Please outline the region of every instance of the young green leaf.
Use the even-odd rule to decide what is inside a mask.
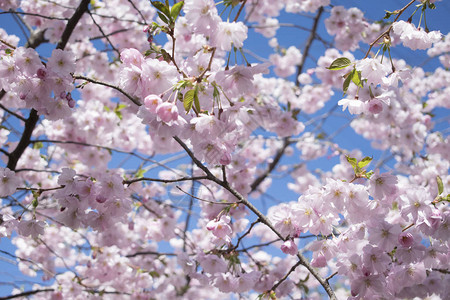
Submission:
[[[347,67],[351,64],[351,62],[348,58],[342,57],[333,61],[329,67],[326,69],[333,70],[338,70],[343,69]]]
[[[166,16],[162,13],[158,11],[157,13],[158,15],[164,23],[169,24],[169,21]]]
[[[182,8],[184,4],[184,1],[180,1],[172,6],[170,14],[173,20],[176,20],[179,15]]]
[[[369,164],[372,160],[374,158],[369,157],[365,157],[360,161],[358,162],[358,166],[359,168],[363,168]]]
[[[35,191],[32,192],[33,196],[32,205],[34,209],[36,209],[39,203],[38,201],[39,193]]]
[[[438,193],[439,195],[443,193],[444,189],[443,183],[441,178],[439,177],[441,176],[437,176],[436,178],[438,187]]]
[[[213,99],[217,101],[220,101],[220,93],[216,85],[214,83],[213,86]]]
[[[191,109],[193,105],[195,92],[193,89],[191,89],[184,94],[183,105],[186,111],[187,114]]]
[[[363,87],[361,77],[361,71],[356,71],[356,70],[355,68],[353,73],[352,80],[352,81],[358,86],[362,88]]]
[[[348,156],[346,156],[347,161],[351,164],[354,169],[358,168],[357,167],[357,162],[356,158],[352,158]]]
[[[200,113],[200,109],[201,111],[198,95],[198,91],[199,87],[200,86],[196,85],[194,91],[194,105],[198,113],[199,111]]]
[[[169,6],[167,3],[165,4],[161,2],[157,1],[151,1],[153,6],[154,6],[158,11],[159,9],[158,16],[167,24],[169,24],[169,21],[171,21]],[[166,20],[165,20],[162,18],[161,17],[162,14],[164,15]],[[163,13],[161,14],[159,12]]]
[[[144,170],[145,169],[139,168],[135,175],[135,178],[143,178],[146,171]]]
[[[344,81],[343,85],[343,89],[344,95],[346,94],[349,87],[350,83],[351,82],[354,75],[355,69],[354,69],[348,74],[347,75],[347,76]]]
[[[34,143],[33,148],[34,149],[39,149],[43,148],[43,143],[41,142],[36,142],[38,143]]]

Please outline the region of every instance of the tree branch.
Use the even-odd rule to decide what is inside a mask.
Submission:
[[[17,294],[12,295],[3,297],[0,297],[0,300],[4,300],[17,298],[22,297],[27,297],[38,293],[45,292],[52,292],[55,290],[51,288],[52,289],[44,289],[28,291]]]
[[[97,80],[81,75],[74,75],[72,76],[74,79],[78,79],[87,81],[92,83],[101,85],[109,87],[116,90],[121,93],[129,99],[135,104],[138,106],[140,106],[142,105],[139,100],[133,97],[129,94],[120,88],[111,84]]]
[[[25,122],[24,130],[22,134],[21,138],[18,144],[12,153],[10,153],[7,166],[11,170],[15,170],[18,161],[30,143],[30,139],[33,131],[39,119],[39,115],[35,109],[31,109],[30,114],[28,118]],[[59,49],[64,49],[76,25],[80,19],[83,13],[87,11],[90,0],[82,0],[80,4],[73,15],[68,22],[62,35],[61,39],[56,48]],[[42,31],[35,31],[30,37],[26,47],[35,48],[44,41],[43,37],[45,33]]]
[[[319,21],[322,14],[324,10],[323,7],[320,7],[314,19],[313,27],[312,28],[304,49],[302,59],[300,64],[297,69],[297,72],[295,84],[297,86],[301,85],[298,78],[300,74],[301,74],[305,64],[306,59],[308,55],[312,44],[316,36],[316,33]]]
[[[265,224],[267,226],[283,241],[287,239],[279,231],[275,229],[268,218],[263,214],[249,201],[245,197],[232,187],[228,183],[221,180],[216,177],[210,172],[208,168],[201,163],[195,156],[185,143],[181,141],[178,137],[174,136],[174,138],[182,147],[188,154],[191,157],[195,164],[207,174],[208,179],[218,184],[227,190],[254,213],[259,217],[260,222]],[[302,253],[298,252],[297,256],[299,259],[299,263],[306,267],[309,271],[319,282],[323,287],[332,300],[336,300],[337,299],[331,287],[327,281],[311,266],[308,260],[304,257]]]
[[[69,20],[61,37],[61,39],[58,44],[57,43],[56,49],[64,49],[74,29],[84,13],[88,11],[88,7],[90,2],[90,0],[82,0],[80,4],[77,8],[74,14]]]

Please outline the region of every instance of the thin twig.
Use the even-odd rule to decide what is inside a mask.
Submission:
[[[402,13],[411,5],[417,1],[415,0],[411,0],[410,2],[401,9],[400,10],[396,10],[397,14],[396,18],[394,20],[390,26],[382,33],[371,43],[369,44],[369,48],[364,57],[365,58],[367,58],[373,46],[383,37],[387,35],[388,35],[394,24],[399,18]]]
[[[153,178],[149,178],[145,177],[128,180],[124,180],[123,183],[123,184],[127,184],[129,185],[136,182],[143,181],[151,181],[156,182],[171,183],[185,181],[191,181],[207,179],[209,178],[206,176],[199,176],[197,177],[184,177],[176,179],[165,179]]]
[[[301,261],[299,261],[294,265],[293,265],[289,271],[269,290],[271,291],[275,291],[278,286],[287,279],[292,272],[295,271],[295,270],[298,266],[302,264]]]
[[[129,99],[135,104],[138,106],[140,106],[142,105],[139,100],[133,97],[129,94],[120,88],[111,84],[94,79],[81,75],[74,75],[72,76],[74,79],[78,79],[87,81],[92,83],[101,85],[109,87],[118,91],[128,98]]]

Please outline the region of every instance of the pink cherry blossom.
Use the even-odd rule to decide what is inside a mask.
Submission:
[[[17,188],[18,188],[21,183],[21,179],[16,176],[14,171],[12,171],[8,168],[0,168],[0,197],[6,197],[15,193]]]
[[[211,230],[214,235],[215,236],[219,238],[223,238],[230,235],[232,232],[232,230],[229,224],[230,220],[230,217],[226,216],[221,216],[219,220],[213,220],[209,221],[206,227],[210,232]]]
[[[176,121],[178,118],[178,111],[177,107],[173,104],[169,102],[163,102],[157,106],[156,111],[155,111],[157,115],[160,120],[166,123],[170,123],[172,121]]]
[[[438,31],[425,32],[422,28],[417,28],[412,24],[401,20],[394,23],[393,26],[393,32],[398,35],[405,46],[413,50],[431,48],[432,44],[437,42],[441,40],[441,33]]]

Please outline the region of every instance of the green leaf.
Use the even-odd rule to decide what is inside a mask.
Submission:
[[[184,4],[184,1],[180,1],[172,6],[170,14],[173,20],[176,20],[179,15],[182,8]]]
[[[358,168],[357,167],[357,162],[356,158],[352,158],[348,156],[346,156],[347,161],[351,164],[354,169]]]
[[[161,49],[161,53],[163,57],[164,61],[168,62],[168,64],[171,60],[171,57],[169,53],[163,49]]]
[[[114,109],[117,111],[119,111],[127,107],[127,105],[125,104],[117,104],[116,108]]]
[[[170,12],[168,3],[165,4],[161,2],[157,1],[151,1],[152,5],[158,10],[163,13],[163,14],[169,18],[170,18]]]
[[[170,24],[170,23],[167,17],[162,13],[158,11],[157,13],[158,15],[164,23],[169,24]]]
[[[38,142],[33,145],[33,149],[39,149],[43,148],[43,143],[42,142]]]
[[[37,208],[38,204],[38,200],[39,194],[37,191],[33,191],[32,193],[33,195],[32,205],[34,209]]]
[[[439,177],[441,176],[437,176],[436,178],[438,187],[438,193],[439,195],[443,193],[444,189],[443,183],[441,178]]]
[[[344,95],[346,94],[351,81],[355,71],[355,69],[354,69],[349,73],[348,72],[347,76],[344,81],[343,85],[343,89]]]
[[[384,17],[384,19],[389,19],[391,17],[392,13],[393,12],[387,11],[385,11],[386,13]]]
[[[223,3],[225,6],[226,7],[232,6],[233,8],[237,5],[238,5],[240,1],[238,0],[224,0]]]
[[[8,48],[6,49],[5,50],[5,54],[9,55],[10,54],[12,53],[12,50]]]
[[[179,81],[175,84],[173,91],[174,90],[180,90],[184,89],[190,84],[192,83],[188,80],[181,80]]]
[[[338,70],[343,69],[347,67],[351,64],[351,62],[348,58],[342,57],[333,61],[329,67],[326,69],[333,70]]]
[[[121,121],[123,117],[122,116],[121,110],[127,107],[127,105],[123,104],[117,104],[117,105],[114,110],[114,112]]]
[[[184,94],[183,105],[186,111],[187,114],[191,109],[193,105],[195,92],[193,89],[191,89]]]
[[[356,70],[355,68],[353,73],[352,80],[357,86],[358,86],[362,88],[363,87],[361,79],[361,71],[356,71]]]
[[[375,173],[372,171],[370,171],[366,173],[366,178],[369,179],[370,179],[370,177]]]
[[[216,99],[220,99],[220,93],[216,85],[214,83],[213,86],[213,98]]]
[[[135,175],[135,178],[143,178],[146,171],[143,169],[139,168]]]
[[[201,111],[198,95],[198,91],[199,87],[200,86],[196,85],[194,91],[194,105],[198,113],[199,112]]]
[[[369,164],[372,160],[374,158],[369,157],[365,157],[360,161],[358,162],[358,166],[359,168],[363,168]]]

